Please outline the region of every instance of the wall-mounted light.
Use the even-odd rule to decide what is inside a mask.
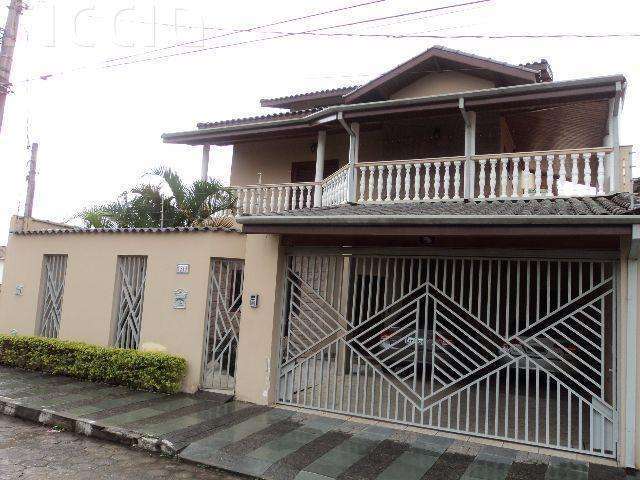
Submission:
[[[422,236],[424,237],[420,237],[420,244],[423,245],[432,245],[434,240],[433,241],[433,237],[427,236]]]

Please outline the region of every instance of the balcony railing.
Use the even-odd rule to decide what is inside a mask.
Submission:
[[[596,148],[483,155],[375,162],[361,162],[352,166],[346,165],[321,182],[291,183],[237,187],[238,212],[248,214],[274,213],[313,207],[338,205],[349,201],[350,182],[353,182],[352,201],[359,203],[383,203],[437,201],[545,198],[601,195],[628,189],[630,160],[623,155],[619,166],[613,165],[614,157],[612,148]]]

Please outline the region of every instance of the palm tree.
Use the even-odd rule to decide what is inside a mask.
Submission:
[[[114,201],[88,208],[82,211],[77,215],[87,228],[123,228],[127,227],[140,228],[205,226],[232,226],[234,221],[230,218],[216,215],[232,209],[235,203],[235,197],[232,191],[221,184],[218,180],[212,179],[195,181],[190,185],[186,185],[178,174],[171,169],[164,167],[153,169],[148,174],[162,179],[162,184],[141,184],[123,193]],[[170,197],[163,194],[163,190],[165,185],[171,193]]]

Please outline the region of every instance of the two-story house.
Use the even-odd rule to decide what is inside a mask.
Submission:
[[[637,465],[637,309],[640,200],[632,194],[631,148],[619,145],[618,123],[627,85],[622,75],[555,82],[547,61],[515,65],[435,46],[365,84],[262,100],[261,105],[282,110],[265,116],[198,124],[196,130],[164,134],[164,142],[203,146],[202,176],[207,177],[212,146],[234,145],[230,181],[237,193],[236,218],[241,231],[103,231],[91,236],[82,231],[15,232],[8,244],[12,262],[20,251],[38,252],[27,274],[10,262],[0,309],[0,326],[37,334],[43,310],[25,308],[8,292],[18,280],[33,285],[30,303],[36,302],[42,255],[75,255],[64,239],[73,237],[76,249],[91,244],[104,265],[113,265],[106,283],[71,299],[71,264],[65,264],[64,306],[55,311],[65,336],[135,348],[151,341],[190,359],[190,390],[196,386],[232,390],[239,399],[342,414],[466,435],[617,459],[624,466]],[[122,278],[134,292],[140,311],[123,311],[114,300],[113,312],[94,321],[108,324],[99,338],[74,325],[74,313],[101,287],[108,299],[121,298]],[[176,285],[188,296],[186,313],[169,311],[169,298]],[[117,341],[123,315],[136,325],[132,342],[120,345]],[[173,263],[190,263],[192,277],[173,276]],[[78,267],[72,279],[79,289],[83,274]],[[20,319],[6,320],[11,309],[22,312]]]

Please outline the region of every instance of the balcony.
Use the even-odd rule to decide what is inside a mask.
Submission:
[[[400,202],[456,201],[467,199],[480,201],[493,200],[538,199],[595,196],[631,190],[631,147],[621,147],[619,156],[609,147],[579,149],[431,158],[411,160],[349,163],[323,180],[314,182],[250,185],[236,187],[238,214],[251,215],[278,213],[301,209],[333,206],[349,202],[363,204],[373,203],[386,204]]]

